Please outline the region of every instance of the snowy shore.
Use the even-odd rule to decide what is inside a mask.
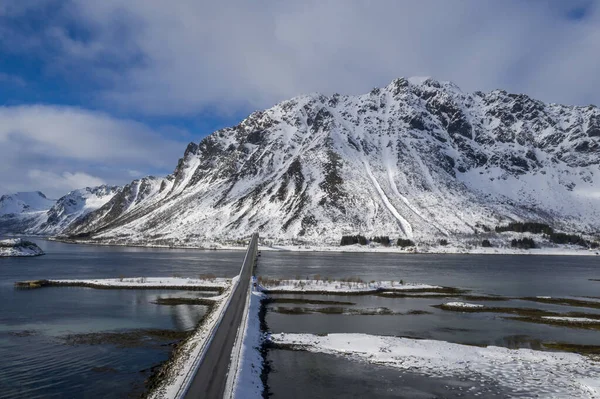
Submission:
[[[451,255],[456,254],[489,255],[523,255],[566,256],[599,256],[600,250],[591,250],[574,247],[550,248],[552,247],[527,249],[529,250],[504,247],[485,248],[481,247],[474,247],[470,248],[459,246],[446,246],[407,248],[402,248],[394,246],[387,247],[379,245],[374,246],[355,244],[356,245],[340,246],[300,245],[284,245],[262,246],[258,250],[269,251],[308,252],[329,252],[352,253],[384,253],[407,254],[447,254]]]
[[[576,397],[581,398],[600,398],[600,363],[582,355],[560,352],[549,352],[524,349],[510,349],[498,347],[479,347],[432,340],[422,340],[361,334],[330,334],[326,336],[307,334],[281,334],[272,334],[271,340],[274,344],[293,349],[347,356],[354,359],[433,376],[458,377],[470,380],[492,381],[514,392],[516,396],[556,398]]]
[[[421,284],[405,283],[397,281],[385,281],[373,282],[329,280],[324,279],[300,280],[290,279],[280,280],[262,279],[261,284],[266,291],[275,293],[290,292],[298,292],[309,293],[313,292],[320,293],[371,293],[383,291],[393,292],[398,291],[408,292],[413,291],[431,291],[444,290],[444,287],[425,284]]]
[[[40,256],[45,254],[43,250],[38,246],[35,243],[18,238],[14,239],[0,240],[0,257],[25,257]]]
[[[224,289],[230,285],[232,279],[220,278],[201,279],[170,277],[135,277],[133,278],[118,278],[96,279],[76,279],[46,280],[52,285],[75,286],[80,286],[102,288],[126,288],[149,289],[183,289],[181,290],[202,288],[211,289]]]
[[[436,246],[421,246],[405,248],[394,246],[387,247],[380,245],[362,245],[358,244],[345,246],[335,245],[307,244],[277,244],[267,245],[261,244],[258,249],[262,251],[291,252],[325,252],[348,253],[384,253],[407,254],[450,254],[497,255],[531,255],[554,256],[600,256],[600,250],[585,249],[577,246],[568,246],[535,248],[526,250],[507,247],[495,247],[489,248],[458,245]],[[110,246],[117,246],[166,249],[177,249],[245,251],[248,246],[228,243],[210,241],[194,243],[175,243],[168,245],[144,242],[97,241],[68,239],[57,237],[48,237],[49,240],[75,244]]]

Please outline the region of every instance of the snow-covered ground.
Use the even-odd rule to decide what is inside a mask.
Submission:
[[[49,280],[50,283],[65,284],[79,284],[88,286],[109,287],[129,287],[152,288],[180,287],[184,289],[195,287],[225,288],[230,285],[231,279],[222,278],[206,279],[181,278],[173,277],[135,277],[133,278],[119,278],[97,279],[79,279],[57,280]]]
[[[34,243],[18,238],[16,239],[12,239],[0,240],[0,257],[27,257],[44,255],[44,251]]]
[[[462,302],[447,302],[449,303],[445,303],[441,306],[449,308],[468,308],[466,309],[483,308],[484,306],[485,305],[478,304],[474,304]]]
[[[312,252],[361,253],[386,253],[409,254],[466,254],[489,255],[524,255],[587,256],[600,256],[600,250],[585,249],[578,246],[564,246],[537,248],[527,250],[507,247],[497,247],[489,248],[465,246],[460,244],[455,245],[441,246],[432,246],[422,245],[404,248],[393,246],[386,247],[381,245],[361,245],[357,244],[345,246],[333,245],[305,244],[301,245],[259,245],[259,251],[288,252]],[[202,241],[194,243],[162,244],[148,241],[130,242],[111,240],[98,241],[94,240],[70,239],[50,237],[50,240],[105,246],[124,246],[153,248],[188,249],[211,250],[236,250],[245,251],[248,245],[211,241]]]
[[[298,280],[292,279],[290,280],[263,280],[261,283],[266,291],[273,292],[289,291],[300,292],[338,292],[359,293],[381,291],[381,290],[392,291],[429,290],[441,289],[444,287],[424,284],[404,283],[396,281],[364,282],[329,280]]]
[[[571,323],[600,323],[600,320],[580,317],[572,317],[550,316],[542,316],[542,319],[544,319],[562,322]]]
[[[395,246],[386,247],[379,245],[362,245],[357,244],[345,246],[309,245],[284,245],[262,246],[258,249],[266,251],[318,252],[385,253],[418,254],[470,254],[493,255],[544,255],[577,256],[599,256],[600,250],[590,250],[574,246],[569,246],[538,248],[526,250],[507,247],[495,247],[491,248],[475,247],[469,247],[461,245],[435,246],[422,246],[403,248]]]
[[[261,399],[264,388],[261,378],[261,374],[263,369],[263,359],[260,350],[264,338],[260,328],[260,321],[259,316],[261,300],[266,296],[262,292],[252,291],[250,297],[249,307],[241,341],[240,344],[239,357],[236,368],[237,372],[234,378],[231,397],[237,399]]]
[[[474,381],[493,381],[520,396],[529,397],[560,398],[600,398],[600,363],[582,355],[559,352],[547,352],[524,349],[517,350],[498,347],[479,347],[432,340],[422,340],[361,334],[330,334],[326,336],[320,336],[308,334],[281,334],[272,334],[271,339],[274,343],[288,345],[294,348],[316,352],[347,356],[351,358],[427,375],[449,377],[459,377]]]

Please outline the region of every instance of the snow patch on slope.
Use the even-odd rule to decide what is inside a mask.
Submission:
[[[374,176],[367,162],[363,162],[368,175],[386,207],[390,212],[398,221],[403,232],[409,239],[413,237],[412,227],[409,222],[405,219],[391,203]]]

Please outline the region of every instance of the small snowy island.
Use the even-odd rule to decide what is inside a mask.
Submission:
[[[30,241],[25,240],[18,238],[16,239],[12,239],[0,240],[0,257],[23,257],[40,256],[45,254],[41,248],[36,244]]]

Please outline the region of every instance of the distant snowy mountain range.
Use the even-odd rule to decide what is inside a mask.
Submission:
[[[48,199],[42,192],[17,193],[0,197],[0,233],[47,235],[56,235],[61,233],[72,224],[76,222],[87,214],[100,208],[117,193],[122,189],[119,187],[99,186],[99,187],[79,189],[71,192],[57,200]]]
[[[2,197],[0,208],[0,231],[16,231],[16,226],[29,233],[58,234],[105,242],[141,244],[196,245],[212,241],[235,240],[259,230],[262,238],[278,241],[337,244],[342,235],[359,234],[407,238],[419,242],[434,242],[442,238],[464,241],[509,221],[540,221],[563,231],[592,234],[600,232],[600,110],[594,106],[583,107],[548,104],[523,96],[502,91],[463,93],[455,84],[422,78],[400,79],[360,96],[312,94],[285,101],[267,110],[253,113],[238,125],[217,131],[196,144],[190,143],[173,173],[165,178],[145,177],[122,187],[104,187],[74,191],[44,211],[38,202],[15,205],[19,195]],[[11,217],[3,208],[16,210]]]

